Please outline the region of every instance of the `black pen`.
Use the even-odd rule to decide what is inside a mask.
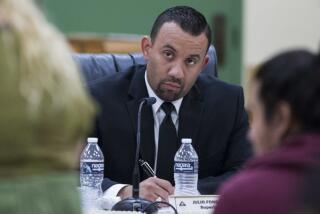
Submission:
[[[154,171],[153,170],[147,162],[141,159],[138,160],[140,165],[143,169],[144,171],[147,175],[147,176],[152,177],[156,176]]]

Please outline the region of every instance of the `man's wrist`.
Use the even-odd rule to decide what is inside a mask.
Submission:
[[[128,184],[117,184],[113,185],[106,190],[104,191],[103,196],[107,198],[117,197],[117,196],[119,192],[123,187],[128,186]]]
[[[123,186],[125,187],[121,188],[117,195],[118,196],[122,199],[124,199],[132,196],[132,186],[130,185],[126,185],[128,186]]]

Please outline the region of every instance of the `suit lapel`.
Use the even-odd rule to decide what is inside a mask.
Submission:
[[[190,91],[184,98],[179,112],[179,127],[178,134],[179,138],[191,138],[196,144],[197,142],[196,138],[199,130],[203,112],[204,108],[204,103],[197,84],[195,84]],[[141,124],[141,145],[140,152],[141,158],[147,161],[152,167],[154,164],[155,151],[154,132],[154,121],[153,114],[151,106],[144,106],[141,115],[142,119]],[[148,96],[147,89],[145,83],[144,77],[145,71],[145,67],[139,67],[134,74],[128,91],[129,99],[127,102],[127,107],[131,120],[132,126],[134,129],[135,134],[137,130],[137,118],[139,103],[140,99]],[[182,142],[179,141],[179,147]],[[134,142],[136,143],[136,139]]]
[[[179,114],[179,128],[178,133],[179,139],[184,138],[190,138],[194,141],[193,145],[197,142],[196,138],[199,130],[203,112],[204,108],[204,103],[202,99],[202,97],[198,88],[196,84],[184,98],[182,103],[181,106]],[[181,140],[180,139],[179,144],[181,144]]]
[[[143,106],[141,114],[141,137],[140,152],[141,158],[145,160],[153,167],[154,161],[154,150],[155,152],[154,143],[155,145],[154,138],[154,122],[152,108],[151,106]],[[148,94],[144,78],[145,71],[145,67],[139,67],[134,74],[128,91],[129,99],[127,102],[127,107],[131,120],[132,125],[136,134],[137,131],[137,118],[138,110],[141,98],[148,97]],[[136,143],[136,139],[134,142]]]

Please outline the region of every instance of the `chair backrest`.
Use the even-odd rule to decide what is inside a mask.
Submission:
[[[122,54],[113,54],[109,53],[103,54],[86,54],[88,53],[81,54],[77,53],[73,55],[74,60],[79,64],[81,71],[86,81],[89,82],[106,76],[118,72],[125,72],[131,69],[135,65],[140,65],[147,64],[143,57],[142,53]],[[218,76],[217,67],[217,60],[215,48],[211,45],[208,51],[209,61],[205,67],[202,72],[210,75],[216,77]]]

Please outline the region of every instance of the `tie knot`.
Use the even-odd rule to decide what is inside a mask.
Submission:
[[[174,105],[170,102],[165,102],[163,103],[162,103],[161,107],[163,111],[164,111],[166,115],[171,115],[171,112],[174,111]]]

